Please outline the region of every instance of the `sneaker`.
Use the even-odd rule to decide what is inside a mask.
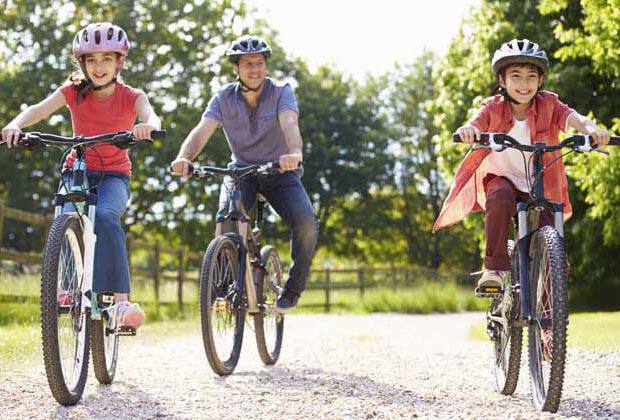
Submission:
[[[484,270],[477,284],[476,293],[478,295],[489,295],[498,294],[502,292],[503,284],[507,272],[495,270]]]
[[[58,290],[57,295],[57,301],[59,306],[71,306],[73,302],[73,297],[71,291],[60,289],[62,290]]]
[[[127,301],[121,301],[116,304],[115,311],[116,320],[119,327],[125,327],[133,329],[137,329],[139,327],[144,323],[145,319],[145,315],[139,305],[134,303],[130,303]]]
[[[277,297],[275,311],[281,314],[286,313],[295,307],[297,304],[300,294],[285,289],[283,293]]]

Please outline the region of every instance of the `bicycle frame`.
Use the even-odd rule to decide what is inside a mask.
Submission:
[[[87,214],[76,211],[82,226],[84,250],[82,272],[77,274],[82,277],[82,288],[81,311],[90,310],[90,318],[96,320],[101,319],[102,313],[97,301],[97,293],[92,291],[93,283],[95,246],[97,239],[94,229],[97,201],[97,194],[89,190],[86,175],[86,165],[83,148],[79,147],[72,171],[73,182],[69,192],[61,182],[58,193],[55,196],[55,208],[54,217],[56,218],[63,214],[63,209],[66,203],[74,203],[77,209],[77,203],[85,203],[89,206]]]
[[[246,291],[247,301],[247,312],[251,314],[261,313],[261,309],[258,305],[256,289],[251,268],[250,252],[248,250],[251,221],[244,209],[241,200],[240,180],[234,180],[232,188],[224,184],[227,189],[229,206],[225,215],[216,221],[216,237],[227,232],[229,227],[227,222],[234,222],[234,232],[241,238],[238,238],[240,246],[239,253],[240,263],[239,270],[237,274],[237,286],[240,291]],[[244,293],[239,293],[239,299]]]
[[[553,210],[554,218],[554,227],[563,239],[563,203],[552,203],[544,197],[544,183],[542,179],[534,185],[533,198],[525,202],[517,203],[518,242],[519,252],[519,284],[521,299],[521,319],[529,325],[536,321],[542,324],[544,320],[532,319],[530,295],[530,244],[531,234],[538,230],[542,212],[546,210]],[[543,143],[535,143],[534,160],[534,180],[543,172],[542,151],[546,145]]]

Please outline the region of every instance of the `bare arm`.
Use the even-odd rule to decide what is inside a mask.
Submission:
[[[141,122],[141,123],[134,126],[133,131],[134,136],[138,139],[149,139],[152,131],[161,129],[161,120],[156,114],[150,103],[146,94],[142,92],[135,101],[135,109]]]
[[[567,122],[567,127],[571,127],[583,133],[588,134],[592,137],[593,143],[603,145],[607,144],[609,141],[609,134],[606,129],[597,127],[596,123],[584,116],[579,114],[578,112],[574,112],[569,115]]]
[[[59,90],[55,90],[52,94],[42,101],[34,105],[28,107],[18,114],[7,126],[2,129],[2,137],[9,147],[16,143],[21,129],[35,124],[45,119],[62,107],[66,105],[66,101],[64,96]]]
[[[171,166],[173,171],[184,176],[188,176],[189,172],[189,165],[203,149],[211,136],[219,126],[219,122],[214,119],[207,117],[202,119],[200,123],[192,129],[182,144],[176,159],[172,162]]]
[[[298,122],[298,114],[292,110],[284,110],[278,114],[279,123],[284,135],[286,143],[291,154],[301,154],[303,144]]]
[[[287,146],[289,150],[289,154],[283,155],[280,158],[280,166],[282,170],[295,170],[303,159],[302,151],[303,143],[299,128],[297,111],[289,110],[284,110],[278,114],[279,123],[284,135]]]

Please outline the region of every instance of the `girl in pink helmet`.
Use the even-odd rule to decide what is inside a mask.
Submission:
[[[69,78],[67,82],[42,101],[23,110],[2,131],[2,137],[9,148],[15,144],[22,129],[45,119],[66,105],[70,111],[74,135],[91,136],[121,131],[132,131],[136,139],[149,139],[152,130],[161,130],[161,121],[154,111],[145,93],[120,82],[119,77],[130,47],[126,32],[122,28],[107,22],[90,24],[76,33],[73,43],[73,53],[78,68]],[[130,288],[128,263],[124,232],[121,227],[120,218],[126,210],[129,197],[129,178],[131,174],[131,164],[127,151],[110,144],[101,144],[86,150],[86,160],[89,185],[97,185],[98,199],[95,230],[97,236],[93,288],[95,292],[115,292],[116,323],[136,329],[145,321],[145,315],[139,306],[128,301]],[[76,156],[72,152],[65,162],[65,168],[71,168]],[[67,177],[64,182],[70,186],[71,177]],[[67,298],[59,293],[58,300]],[[136,124],[137,116],[141,122]]]

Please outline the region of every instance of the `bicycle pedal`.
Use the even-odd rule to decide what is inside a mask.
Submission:
[[[136,329],[131,327],[128,327],[122,326],[117,328],[115,334],[118,336],[135,336],[136,334]]]
[[[475,296],[478,297],[482,298],[491,297],[500,297],[503,293],[503,289],[500,287],[483,287],[485,288],[476,287],[475,292]]]

